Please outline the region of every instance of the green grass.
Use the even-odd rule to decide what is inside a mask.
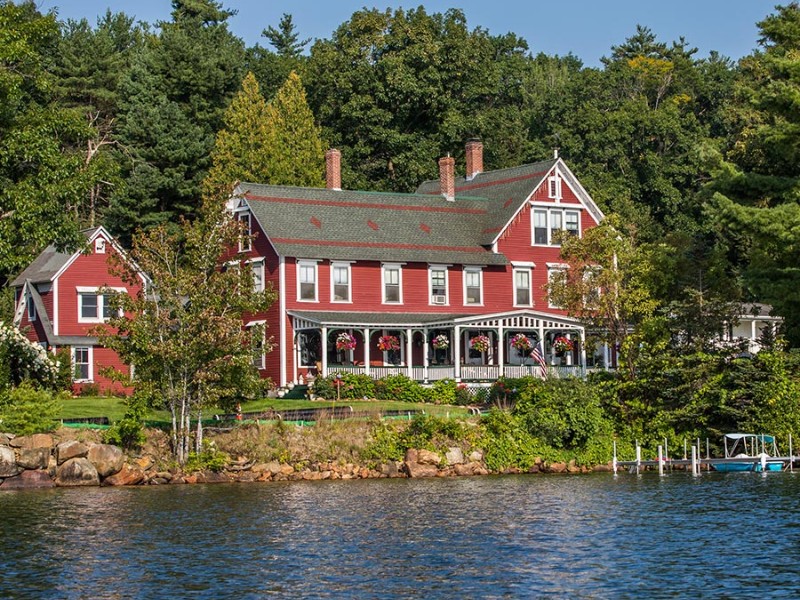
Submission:
[[[334,406],[351,406],[354,411],[377,412],[391,410],[424,410],[428,414],[443,415],[448,413],[452,416],[465,415],[469,412],[462,407],[389,401],[345,401],[335,402],[294,399],[279,399],[268,398],[242,404],[242,412],[254,412],[272,410],[327,408]],[[63,419],[93,417],[108,417],[111,422],[121,419],[125,412],[124,399],[117,397],[93,396],[78,396],[64,401],[59,417]],[[167,410],[154,411],[151,410],[146,417],[147,421],[167,422],[171,419]],[[208,416],[225,411],[213,408],[204,412]]]

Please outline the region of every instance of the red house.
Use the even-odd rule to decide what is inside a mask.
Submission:
[[[584,327],[548,301],[545,287],[551,273],[563,267],[553,234],[560,229],[578,236],[601,221],[603,214],[561,158],[484,173],[481,142],[471,141],[466,148],[466,177],[456,177],[453,157],[440,159],[440,180],[424,182],[413,195],[341,190],[339,151],[327,152],[327,189],[319,189],[240,183],[228,206],[255,236],[242,250],[253,267],[256,287],[272,283],[279,296],[272,308],[245,325],[265,322],[276,349],[254,360],[263,373],[281,385],[332,372],[361,372],[377,377],[400,372],[422,382],[452,377],[457,380],[490,380],[534,372],[529,350],[520,351],[513,342],[522,333],[533,347],[539,345],[551,369],[575,371],[609,356],[586,356]]]
[[[88,241],[85,247],[71,253],[60,252],[52,245],[46,248],[11,284],[15,291],[16,310],[14,324],[27,333],[29,338],[55,352],[61,349],[69,349],[73,367],[75,388],[79,390],[88,385],[96,385],[101,392],[123,391],[121,384],[113,382],[102,374],[103,368],[112,367],[125,372],[126,368],[115,352],[100,345],[97,338],[90,333],[93,328],[107,320],[110,313],[109,294],[114,293],[136,294],[146,282],[141,274],[141,283],[133,288],[110,272],[108,258],[113,254],[124,256],[124,252],[102,226],[84,232]]]

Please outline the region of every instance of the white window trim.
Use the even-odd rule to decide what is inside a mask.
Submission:
[[[483,276],[482,278],[483,270],[479,267],[470,267],[468,266],[463,268],[462,281],[463,289],[462,291],[463,295],[462,297],[464,306],[484,306]],[[467,303],[467,275],[471,273],[475,273],[478,272],[479,302],[477,303]]]
[[[548,270],[548,289],[551,282],[552,277],[553,273],[567,270],[569,267],[569,265],[564,263],[546,263]],[[553,304],[550,297],[549,290],[547,296],[548,307],[552,309],[563,309],[563,307],[558,305]]]
[[[251,361],[254,367],[255,367],[259,370],[264,370],[266,367],[266,327],[262,331],[262,339],[261,348],[260,361],[257,365],[254,359]],[[245,327],[249,329],[255,326],[262,325],[266,325],[266,320],[257,320],[248,322]]]
[[[556,172],[548,178],[547,183],[548,198],[555,199],[556,201],[560,201],[562,197],[562,179],[556,170]]]
[[[449,306],[449,267],[452,265],[438,264],[429,264],[428,271],[429,305],[436,306]],[[434,303],[433,283],[432,279],[433,271],[443,270],[445,275],[444,280],[444,286],[445,290],[443,303]]]
[[[27,312],[27,317],[29,322],[35,322],[37,319],[37,313],[36,308],[31,292],[26,290],[25,295],[25,301]]]
[[[513,279],[513,307],[533,307],[533,279],[532,275],[533,269],[529,266],[513,265],[512,275]],[[528,274],[528,288],[529,302],[526,304],[519,304],[517,301],[517,292],[518,290],[516,276],[518,272],[524,272]]]
[[[382,263],[381,274],[381,286],[382,304],[397,305],[403,304],[403,268],[402,270],[403,263]],[[396,270],[398,271],[398,283],[399,291],[398,293],[399,301],[388,301],[386,298],[386,277],[385,277],[387,270]]]
[[[94,241],[94,248],[96,254],[106,254],[106,242],[105,238],[101,237],[97,237]]]
[[[247,252],[252,250],[252,213],[248,210],[237,212],[237,220],[242,221],[247,221],[247,225],[242,234],[239,240],[239,252]]]
[[[89,345],[90,346],[71,346],[70,351],[72,371],[72,381],[78,383],[90,383],[94,381],[93,365],[94,361],[93,354],[93,346]],[[76,368],[75,355],[75,351],[79,348],[84,348],[88,349],[87,356],[88,364],[88,368],[87,372],[88,378],[84,379],[75,377]]]
[[[351,261],[332,261],[330,264],[330,302],[339,304],[346,303],[352,303],[352,276]],[[335,299],[335,270],[338,268],[347,268],[347,277],[348,283],[347,298],[343,300],[339,300]]]
[[[105,299],[104,294],[110,292],[123,293],[127,293],[127,289],[123,287],[98,287],[76,286],[77,298],[77,309],[78,323],[103,323],[107,321],[103,316]],[[82,297],[85,295],[95,295],[97,298],[97,317],[91,317],[87,318],[82,316]]]
[[[318,264],[318,260],[302,259],[298,259],[296,263],[296,296],[298,302],[318,302],[319,294],[319,287]],[[303,267],[313,267],[314,277],[314,299],[303,299],[301,296],[301,272]]]
[[[566,213],[577,213],[577,236],[582,238],[581,215],[581,207],[568,207],[562,206],[555,208],[551,206],[543,206],[540,204],[533,204],[531,212],[531,245],[538,247],[560,247],[560,245],[553,242],[552,238],[551,215],[558,212],[561,216],[561,231],[567,231],[566,226]],[[535,215],[537,211],[545,212],[545,217],[547,237],[547,242],[543,244],[535,242]]]
[[[264,257],[263,257],[246,260],[245,262],[250,265],[250,267],[253,274],[254,291],[261,292],[266,289],[265,274],[265,261]],[[261,276],[260,282],[261,280],[260,288],[257,284],[255,275],[258,270]]]

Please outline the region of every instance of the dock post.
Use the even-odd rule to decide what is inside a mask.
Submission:
[[[659,445],[658,448],[658,463],[659,475],[663,477],[664,471],[663,466],[663,449],[661,445]]]
[[[790,472],[793,472],[793,453],[792,440],[792,436],[790,432],[789,437],[789,468]]]
[[[612,469],[613,473],[616,477],[617,473],[617,451],[616,440],[613,440],[613,448]]]
[[[668,441],[666,437],[664,439],[664,454],[665,458],[668,462],[669,464],[669,458]],[[669,470],[671,471],[672,469],[671,462],[669,465]]]
[[[636,470],[637,476],[640,472],[641,460],[641,448],[638,444],[638,440],[637,442],[636,449]]]
[[[693,445],[691,450],[691,454],[692,472],[693,476],[698,476],[699,472],[697,461],[698,448]]]
[[[687,441],[685,437],[684,439],[684,447],[683,460],[687,460]]]

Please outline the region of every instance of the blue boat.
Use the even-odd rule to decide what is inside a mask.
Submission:
[[[781,471],[784,467],[785,459],[775,458],[779,456],[774,436],[765,434],[729,433],[724,436],[725,458],[710,461],[711,467],[715,470],[721,472],[746,472]]]

